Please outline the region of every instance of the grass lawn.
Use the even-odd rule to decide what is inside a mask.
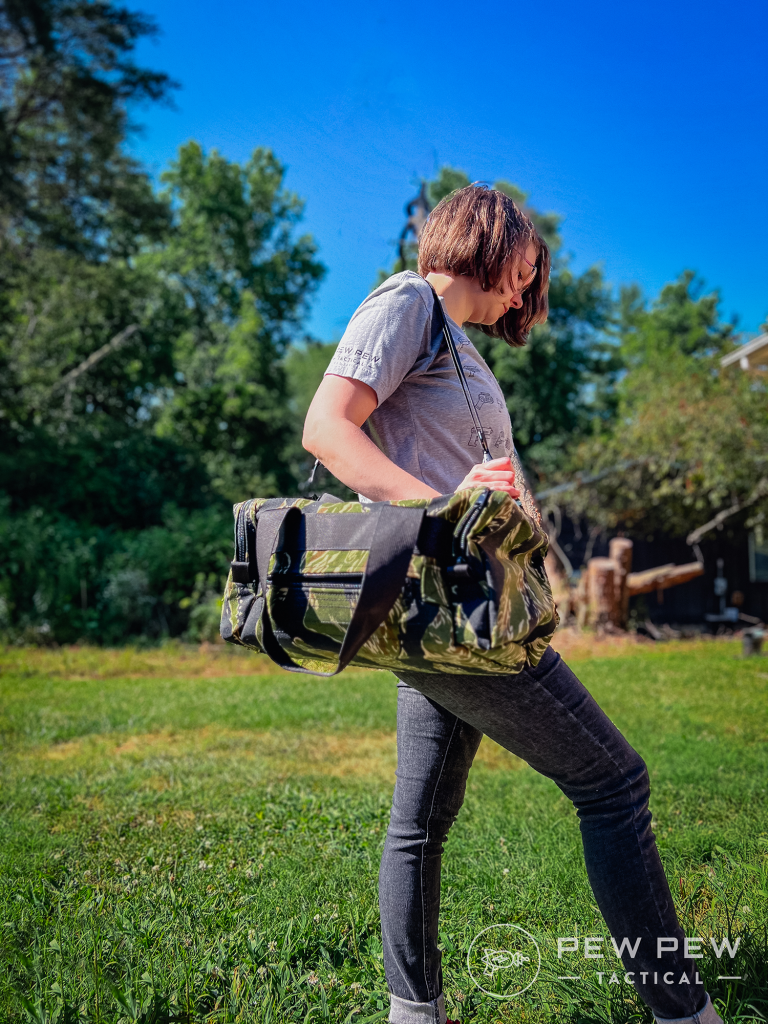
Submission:
[[[396,687],[388,673],[348,671],[331,681],[270,671],[267,662],[245,651],[165,649],[150,651],[0,649],[0,1022],[283,1022],[384,1020],[388,1009],[377,905],[377,874],[394,781]],[[768,659],[741,660],[735,641],[574,649],[569,660],[585,684],[650,765],[655,832],[687,935],[704,937],[709,950],[699,970],[725,1021],[768,1018]],[[482,1024],[500,1021],[651,1022],[651,1015],[626,983],[609,946],[601,963],[571,955],[566,970],[582,980],[559,982],[557,936],[608,936],[585,877],[576,813],[553,785],[486,738],[470,775],[465,805],[449,837],[443,862],[442,943],[448,1016]],[[543,962],[536,982],[516,1000],[499,1001],[477,989],[467,969],[467,949],[480,930],[498,923],[516,923],[535,936]],[[741,940],[735,959],[714,957],[709,936]]]

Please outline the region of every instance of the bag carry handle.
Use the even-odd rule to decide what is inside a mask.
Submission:
[[[464,371],[462,367],[456,345],[448,325],[443,306],[433,286],[427,282],[432,290],[434,301],[434,308],[437,312],[441,323],[443,336],[447,344],[457,372],[478,439],[483,449],[483,464],[493,460],[478,413],[473,403]]]
[[[288,517],[302,516],[301,510],[294,507],[266,512],[258,516],[257,547],[258,576],[261,584],[263,606],[261,610],[263,647],[266,654],[277,664],[287,670],[327,677],[336,675],[346,667],[386,618],[402,590],[412,553],[416,545],[425,509],[379,503],[373,503],[368,514],[377,517],[358,600],[339,652],[337,667],[329,673],[313,672],[298,665],[283,649],[275,637],[267,605],[267,572],[271,557],[277,550]]]

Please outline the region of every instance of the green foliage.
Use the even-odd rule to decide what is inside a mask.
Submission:
[[[182,295],[189,315],[175,345],[176,380],[170,399],[164,404],[159,422],[160,434],[200,453],[216,491],[234,502],[247,494],[279,493],[290,489],[294,482],[286,457],[297,428],[288,406],[288,393],[282,358],[306,311],[308,299],[325,272],[316,258],[316,246],[308,236],[295,238],[292,232],[304,208],[298,197],[282,188],[285,170],[270,151],[258,149],[242,168],[214,152],[206,156],[195,142],[182,147],[177,161],[163,177],[176,212],[175,228],[167,245],[158,253],[145,257],[165,281]]]
[[[168,499],[197,506],[210,493],[198,452],[156,436],[153,426],[157,411],[174,380],[174,342],[186,315],[183,300],[143,265],[135,266],[121,259],[91,262],[78,255],[42,248],[33,249],[23,273],[17,273],[4,292],[8,314],[0,324],[0,489],[11,495],[17,509],[56,500],[57,511],[83,521],[129,528],[159,522],[162,506]],[[88,367],[86,361],[112,340],[125,336],[125,340]]]
[[[4,370],[0,390],[4,421],[14,431],[31,421],[61,436],[78,427],[78,422],[119,423],[131,429],[148,416],[151,405],[173,381],[173,338],[185,313],[183,301],[160,282],[145,264],[116,259],[92,262],[73,254],[39,247],[32,249],[24,266],[5,287],[6,315],[0,327],[0,356]],[[65,378],[95,352],[128,327],[132,331],[123,343],[71,380]]]
[[[131,632],[157,637],[181,634],[191,616],[193,638],[211,639],[208,621],[211,601],[220,597],[232,550],[232,510],[218,503],[203,509],[191,510],[172,505],[165,506],[162,524],[121,536],[119,544],[104,564],[106,583],[103,592],[102,615],[107,643],[117,641],[128,624]]]
[[[357,500],[357,494],[336,478],[322,466],[317,467],[311,489],[304,486],[314,465],[314,458],[308,454],[301,444],[301,434],[308,409],[336,348],[336,343],[322,343],[308,339],[304,344],[290,346],[283,364],[286,375],[289,399],[288,406],[294,431],[292,445],[288,450],[289,465],[302,493],[312,491],[319,494],[325,491],[346,500]]]
[[[167,223],[167,207],[153,192],[148,177],[121,148],[129,127],[128,104],[138,101],[163,99],[171,86],[167,75],[137,67],[130,56],[139,40],[157,31],[151,19],[109,2],[82,0],[15,0],[0,9],[0,217],[6,242],[18,241],[74,250],[92,256],[106,253],[123,255],[136,251],[137,241],[148,232],[154,237],[161,237]]]
[[[300,346],[293,346],[289,351],[284,361],[284,367],[288,382],[291,412],[297,422],[303,425],[310,404],[336,349],[336,343],[323,343],[315,341],[309,341]]]
[[[164,96],[168,79],[133,66],[129,56],[137,40],[153,30],[149,20],[108,4],[51,2],[7,7],[0,16],[1,57],[0,173],[8,185],[0,211],[0,485],[3,550],[0,556],[1,632],[19,641],[115,640],[138,634],[154,637],[185,632],[209,640],[231,544],[231,502],[249,494],[294,490],[296,431],[282,361],[323,272],[310,237],[294,237],[303,204],[283,187],[284,168],[268,150],[259,150],[241,167],[190,142],[164,177],[166,190],[156,195],[145,173],[122,152],[131,101]]]
[[[167,99],[172,84],[165,75],[135,65],[135,45],[155,31],[150,19],[105,0],[13,0],[0,11],[0,497],[0,629],[7,637],[40,641],[186,634],[199,640],[213,637],[231,527],[228,505],[246,495],[291,493],[306,479],[311,461],[300,445],[301,422],[333,348],[300,337],[309,302],[324,273],[312,238],[297,232],[304,204],[285,187],[285,169],[270,150],[260,148],[241,166],[190,141],[164,175],[160,192],[125,151],[132,104]],[[549,322],[535,329],[526,348],[513,351],[478,334],[476,340],[506,390],[518,447],[539,482],[567,469],[639,450],[654,431],[644,425],[639,439],[630,433],[630,423],[667,424],[672,442],[687,423],[643,410],[649,384],[662,372],[684,381],[689,363],[701,368],[730,342],[730,328],[717,320],[715,299],[697,294],[690,276],[667,288],[651,311],[631,289],[622,295],[618,344],[609,338],[613,306],[597,267],[575,276],[562,255],[558,216],[530,208],[520,188],[502,179],[494,184],[526,209],[555,253]],[[720,451],[692,427],[690,437],[712,455],[699,459],[703,481],[677,496],[680,521],[691,501],[697,510],[743,491],[751,474],[764,472],[758,456],[741,462],[733,416],[746,422],[752,454],[762,445],[761,395],[743,390],[733,396],[702,394],[690,408],[718,408],[729,441]],[[425,190],[430,205],[470,182],[465,172],[444,166]],[[675,486],[661,474],[693,457],[680,442],[655,476],[659,496]],[[638,492],[641,484],[606,507],[615,519]],[[316,485],[346,496],[347,488],[321,475]],[[584,439],[603,439],[595,452]],[[405,265],[416,265],[413,245]],[[630,371],[616,388],[622,365]],[[41,572],[41,551],[51,565]]]
[[[623,464],[627,467],[591,485],[572,491],[567,500],[572,510],[611,526],[685,534],[710,519],[719,509],[757,497],[745,515],[752,516],[768,508],[768,502],[758,494],[759,486],[768,485],[768,392],[762,379],[735,368],[721,372],[718,359],[730,346],[733,328],[718,319],[717,294],[705,295],[691,272],[666,287],[649,308],[634,288],[623,293],[620,326],[621,355],[628,370],[617,387],[618,411],[613,421],[575,449],[571,468],[590,473]]]
[[[62,635],[72,641],[95,633],[96,622],[94,609],[88,605],[93,599],[100,566],[111,544],[107,531],[87,527],[59,514],[47,515],[43,508],[33,507],[12,515],[6,498],[0,505],[0,633],[17,641],[47,643]]]
[[[444,166],[439,171],[436,178],[427,183],[427,195],[430,206],[434,208],[441,200],[453,192],[465,187],[472,183],[466,173],[448,166]]]
[[[210,621],[212,600],[219,597],[231,552],[232,513],[219,503],[200,510],[185,510],[169,504],[163,509],[162,524],[139,530],[121,531],[34,505],[11,514],[7,497],[0,505],[0,634],[16,642],[40,643],[85,641],[115,643],[138,633],[152,639],[179,634],[189,627],[191,638],[211,639]]]
[[[624,359],[629,370],[646,368],[653,372],[663,369],[666,376],[680,370],[683,374],[689,369],[688,358],[700,359],[725,353],[730,344],[733,332],[733,325],[721,323],[718,314],[719,295],[715,292],[707,295],[703,294],[703,284],[692,271],[685,271],[678,280],[665,286],[657,299],[648,309],[638,286],[622,288],[618,331]]]
[[[0,818],[0,1018],[9,1024],[63,1020],[246,1021],[263,1024],[386,1019],[388,1001],[382,961],[376,880],[394,784],[396,687],[385,673],[357,673],[322,682],[263,671],[258,656],[226,650],[205,655],[173,647],[157,651],[0,650],[0,734],[3,744],[3,814]],[[648,762],[653,775],[653,826],[686,936],[704,936],[707,954],[697,968],[726,1024],[765,1018],[768,818],[765,797],[766,686],[758,659],[741,663],[734,643],[709,642],[581,661],[576,669],[588,688]],[[537,936],[543,961],[539,980],[514,1005],[533,1024],[554,1021],[653,1022],[631,985],[598,985],[594,970],[618,967],[587,881],[576,814],[555,785],[485,738],[470,774],[464,806],[449,835],[443,859],[440,942],[448,1014],[482,1024],[499,1021],[499,1002],[480,993],[467,974],[467,947],[484,927],[514,921]],[[558,981],[557,937],[573,934],[605,937],[606,960],[580,962],[578,984]],[[741,938],[734,971],[723,971],[705,939]],[[745,975],[738,983],[719,980],[722,973]]]
[[[768,400],[764,386],[755,384],[737,368],[719,378],[711,365],[693,368],[687,380],[659,380],[643,399],[635,395],[626,416],[619,416],[612,430],[586,441],[574,452],[574,467],[589,473],[614,466],[626,467],[597,482],[574,490],[567,500],[570,508],[608,526],[684,535],[711,519],[716,512],[739,502],[749,507],[730,527],[768,510]]]

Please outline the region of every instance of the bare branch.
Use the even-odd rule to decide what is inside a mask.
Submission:
[[[552,550],[560,561],[568,580],[572,581],[575,574],[573,566],[566,554],[559,544],[554,533],[554,532],[548,534],[549,538],[549,545]]]
[[[763,478],[757,485],[748,498],[743,501],[738,501],[728,508],[721,511],[709,521],[690,533],[685,540],[687,544],[693,546],[707,533],[718,526],[728,518],[757,501],[768,492],[768,479]]]
[[[560,507],[553,503],[542,510],[542,518],[549,541],[549,546],[560,561],[569,581],[575,576],[573,565],[558,542],[562,526],[562,516]],[[550,512],[554,517],[554,523],[550,518]]]
[[[116,335],[107,343],[89,355],[85,360],[54,384],[52,393],[63,387],[71,388],[79,377],[93,367],[109,354],[115,351],[139,329],[139,324],[132,324]]]
[[[588,484],[600,481],[608,476],[646,463],[651,460],[645,458],[626,460],[593,474],[586,475],[579,473],[572,479],[561,484],[542,490],[533,496],[540,501],[551,497]]]

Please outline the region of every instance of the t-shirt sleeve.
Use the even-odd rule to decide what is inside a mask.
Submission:
[[[379,406],[396,390],[403,380],[428,353],[431,310],[418,284],[396,274],[367,297],[354,314],[325,373],[357,379],[369,385],[376,393]]]

